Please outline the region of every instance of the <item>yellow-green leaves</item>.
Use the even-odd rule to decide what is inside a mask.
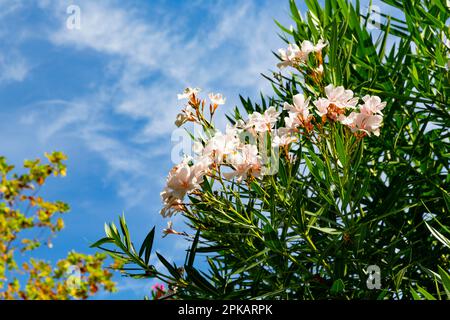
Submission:
[[[47,179],[52,176],[64,176],[66,172],[66,167],[63,161],[68,158],[62,153],[55,152],[45,155],[50,163],[44,164],[40,159],[24,161],[25,173],[13,174],[14,166],[7,164],[5,157],[0,157],[0,299],[85,299],[102,289],[108,291],[115,291],[115,284],[112,280],[112,273],[102,267],[106,256],[102,254],[88,255],[70,252],[66,258],[58,261],[55,268],[49,263],[34,259],[26,260],[20,267],[16,262],[15,252],[28,253],[41,246],[44,239],[38,238],[29,239],[26,235],[38,228],[43,232],[46,228],[52,237],[64,227],[64,220],[56,215],[65,213],[69,211],[69,205],[60,201],[47,201],[41,197],[37,193],[44,185]],[[23,274],[19,282],[17,272]],[[21,212],[20,208],[29,208]]]

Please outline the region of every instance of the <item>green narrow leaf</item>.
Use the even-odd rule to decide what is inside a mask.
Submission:
[[[315,166],[313,166],[311,162],[308,158],[309,157],[305,157],[305,162],[309,170],[314,177],[317,181],[321,181],[324,179],[322,179],[317,171]]]
[[[192,267],[195,259],[196,251],[199,240],[200,234],[200,229],[198,229],[189,252],[189,256],[187,265],[188,267]]]
[[[254,181],[252,181],[251,184],[252,191],[253,190],[261,197],[265,197],[265,192],[262,188],[258,182]]]
[[[331,292],[333,295],[337,295],[343,293],[345,289],[345,285],[342,279],[338,279],[334,281],[332,286],[331,288]]]
[[[318,168],[318,172],[324,171],[325,170],[325,166],[324,162],[320,159],[320,157],[315,154],[313,150],[309,149],[308,151],[309,155],[317,167]]]
[[[110,223],[109,226],[105,226],[105,232],[106,230],[109,234],[109,237],[113,239],[116,245],[120,247],[122,250],[126,250],[125,246],[123,245],[122,240],[117,229],[117,228],[114,223]]]
[[[283,186],[286,187],[288,186],[287,170],[285,166],[285,165],[281,159],[280,158],[279,165],[279,169],[278,174],[282,183]]]
[[[450,240],[443,235],[434,228],[430,226],[426,221],[425,223],[427,227],[435,238],[447,247],[450,248]]]
[[[98,247],[106,243],[113,243],[114,241],[114,240],[108,237],[105,237],[97,241],[91,245],[90,244],[90,248]]]
[[[149,233],[148,233],[141,246],[139,252],[140,259],[145,251],[145,255],[144,260],[147,265],[149,261],[152,248],[154,239],[155,227],[153,227]]]
[[[191,267],[186,267],[186,272],[191,280],[199,287],[209,292],[214,295],[218,295],[215,287],[207,280],[195,269]]]
[[[438,269],[441,279],[442,283],[448,299],[450,299],[450,277],[448,273],[443,269],[439,266],[438,265]]]
[[[345,167],[347,163],[347,156],[346,151],[344,146],[343,141],[339,133],[336,136],[336,148],[338,155],[338,157],[343,167]]]
[[[104,229],[105,233],[108,238],[112,238],[112,236],[110,228],[108,224],[106,222],[104,225]]]
[[[270,224],[266,224],[264,227],[263,231],[265,243],[268,247],[275,251],[281,251],[283,250],[283,246],[278,238],[278,234],[277,233]]]
[[[240,268],[236,270],[231,275],[240,274],[248,270],[249,270],[258,265],[262,265],[264,261],[265,261],[267,257],[263,257],[261,260],[257,259],[259,257],[263,255],[266,255],[270,250],[269,248],[265,248],[265,249],[255,255],[252,256],[243,262],[243,267]],[[256,260],[256,262],[251,264],[248,263],[254,260]]]
[[[377,296],[376,300],[384,300],[384,298],[388,293],[388,289],[383,289],[379,295]]]
[[[172,276],[176,279],[180,279],[181,277],[180,273],[177,270],[174,266],[170,263],[161,255],[157,252],[156,253],[156,254],[161,263],[162,263]]]
[[[124,214],[123,213],[121,217],[119,217],[120,225],[122,233],[124,236],[124,238],[127,249],[129,249],[132,247],[128,228],[126,223]]]
[[[417,288],[420,293],[428,300],[435,300],[437,299],[423,288],[418,285],[417,284]]]
[[[312,225],[309,227],[312,228],[327,234],[334,235],[338,235],[342,233],[342,232],[337,230],[333,228],[323,227],[319,227]]]
[[[355,164],[353,166],[356,173],[362,161],[363,157],[364,146],[363,139],[361,139],[358,143],[357,149],[355,153],[355,157],[354,161],[351,161]]]
[[[292,31],[285,27],[280,23],[276,20],[274,20],[275,24],[284,32],[291,35],[294,33]]]
[[[405,274],[408,268],[408,266],[403,268],[394,276],[394,283],[396,291],[398,291],[400,287],[403,280]]]
[[[414,290],[411,286],[410,291],[412,295],[414,300],[422,300],[422,299],[415,290]]]
[[[409,68],[412,76],[411,78],[415,87],[418,88],[419,84],[419,77],[417,69],[413,63],[411,68]]]
[[[290,9],[293,19],[296,21],[297,25],[297,26],[301,26],[301,24],[303,21],[302,17],[301,16],[294,0],[290,0]]]
[[[442,191],[443,197],[448,211],[450,211],[450,196],[446,191]]]
[[[211,185],[207,177],[206,176],[203,180],[202,184],[204,191],[206,191],[210,193],[212,193],[212,190]]]

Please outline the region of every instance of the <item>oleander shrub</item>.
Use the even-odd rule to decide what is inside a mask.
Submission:
[[[359,1],[304,0],[309,10],[301,14],[293,0],[289,4],[294,27],[288,28],[278,23],[286,47],[274,52],[280,61],[273,71],[263,76],[272,83],[273,93],[256,101],[241,96],[241,105],[228,114],[229,125],[223,131],[214,126],[215,111],[227,102],[221,94],[211,94],[206,99],[198,88],[187,88],[178,98],[186,103],[174,123],[179,127],[191,123],[201,128],[201,134],[191,133],[194,154],[189,154],[170,171],[162,194],[162,216],[184,215],[191,232],[177,232],[170,221],[163,233],[169,237],[184,237],[191,242],[184,264],[178,266],[155,253],[165,269],[159,270],[149,263],[155,231],[154,227],[137,251],[132,241],[124,217],[120,218],[120,232],[113,223],[106,226],[106,237],[93,244],[130,266],[119,269],[126,275],[141,278],[158,278],[167,285],[167,289],[156,288],[152,298],[163,299],[406,299],[445,298],[450,292],[448,235],[450,223],[449,166],[449,91],[450,11],[447,2],[442,0],[383,1],[393,16],[379,11],[377,24],[373,24],[373,8],[364,14]]]

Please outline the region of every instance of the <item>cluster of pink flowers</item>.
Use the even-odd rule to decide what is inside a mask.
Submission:
[[[355,97],[351,90],[347,90],[341,86],[336,87],[330,84],[325,89],[325,97],[321,97],[313,102],[314,108],[312,108],[310,98],[306,98],[301,94],[294,95],[292,104],[285,102],[283,109],[288,111],[288,116],[284,118],[285,127],[277,129],[273,142],[277,146],[286,146],[297,140],[297,135],[302,127],[308,133],[312,131],[317,120],[312,113],[314,111],[321,120],[322,126],[326,121],[339,122],[348,127],[352,132],[361,136],[373,134],[378,137],[382,123],[382,111],[386,104],[377,96],[365,96],[362,98],[363,104],[359,106],[359,98]],[[349,112],[346,110],[351,110],[350,114],[346,115]]]
[[[239,182],[248,178],[259,178],[262,174],[262,157],[255,142],[260,134],[273,131],[280,114],[274,107],[270,107],[263,113],[255,112],[249,115],[248,121],[239,121],[233,126],[227,126],[225,133],[216,129],[209,139],[198,139],[194,144],[195,157],[185,157],[183,161],[171,169],[167,178],[166,185],[161,195],[164,206],[161,211],[162,216],[172,216],[175,212],[184,210],[183,200],[187,194],[193,193],[199,189],[205,175],[211,175],[213,170],[222,175],[224,179],[235,179]],[[203,102],[197,99],[198,90],[187,89],[178,97],[188,99],[189,106],[203,105]],[[226,101],[221,95],[209,96],[211,100],[216,99],[215,103]],[[250,141],[244,137],[251,137]]]
[[[382,123],[382,111],[386,104],[377,96],[364,96],[361,104],[359,98],[354,96],[354,92],[343,87],[330,84],[324,88],[325,96],[317,98],[313,101],[302,94],[293,95],[292,104],[285,102],[282,109],[287,111],[287,116],[281,119],[281,112],[274,107],[270,107],[262,113],[256,112],[250,114],[247,121],[240,120],[233,126],[227,126],[225,133],[215,130],[207,139],[197,139],[194,144],[195,157],[187,157],[179,164],[172,168],[168,175],[166,185],[161,195],[164,206],[160,213],[165,217],[170,216],[179,211],[185,211],[186,206],[183,202],[186,195],[196,193],[200,188],[205,176],[217,177],[230,180],[235,178],[238,183],[248,179],[259,178],[263,175],[263,149],[259,150],[257,141],[268,134],[270,135],[271,147],[283,147],[289,152],[289,146],[299,140],[299,134],[311,134],[316,126],[322,131],[326,122],[339,123],[349,128],[352,133],[361,138],[367,135],[379,136]],[[203,112],[205,101],[197,98],[200,89],[187,88],[178,98],[188,100],[187,106],[178,117],[177,122],[193,121],[202,124],[205,128],[212,125],[204,119]],[[210,111],[212,116],[218,105],[225,103],[225,98],[220,94],[210,94],[209,98],[211,102]],[[173,231],[171,223],[166,230],[165,234],[182,234]],[[308,43],[302,46],[302,51],[309,51]],[[281,121],[286,126],[279,128],[275,126]],[[317,44],[321,48],[325,44]]]
[[[153,300],[154,299],[159,299],[164,296],[164,295],[166,292],[164,284],[158,283],[151,287],[152,291]]]
[[[319,40],[317,44],[315,45],[311,42],[307,40],[304,40],[299,47],[297,44],[288,44],[287,49],[279,49],[278,51],[281,61],[277,66],[280,68],[284,68],[290,66],[294,66],[300,64],[306,64],[310,53],[317,53],[321,52],[323,48],[328,44],[322,40]]]
[[[380,132],[380,128],[382,123],[382,111],[386,105],[386,102],[382,102],[378,96],[371,96],[367,95],[362,98],[364,104],[360,106],[360,112],[352,112],[347,116],[339,116],[339,121],[350,128],[352,132],[360,131],[368,135],[372,133],[376,136],[379,136]]]
[[[321,97],[314,101],[315,111],[318,116],[322,118],[322,122],[328,120],[333,122],[337,121],[350,128],[354,133],[379,135],[379,130],[382,123],[382,114],[381,110],[385,107],[386,103],[376,96],[366,96],[362,98],[363,102],[358,111],[359,98],[355,97],[351,90],[347,90],[341,86],[336,87],[331,84],[325,87],[325,97]],[[284,109],[289,111],[288,116],[284,120],[286,127],[278,130],[278,134],[274,140],[277,145],[288,145],[294,141],[293,133],[298,132],[298,128],[303,127],[309,133],[313,128],[313,122],[316,119],[310,113],[310,98],[306,99],[300,94],[293,97],[293,104],[284,103]],[[300,45],[294,44],[289,44],[287,49],[279,49],[279,54],[281,61],[278,65],[280,69],[288,66],[295,67],[301,71],[308,66],[308,58],[310,53],[315,53],[317,68],[314,68],[312,73],[307,74],[313,77],[322,77],[324,70],[322,62],[322,50],[328,44],[320,39],[316,45],[306,39]],[[353,111],[347,115],[347,110]]]
[[[156,284],[151,287],[153,291],[164,291],[165,289],[164,284],[156,283],[158,284]]]
[[[326,97],[319,98],[314,103],[318,115],[321,116],[323,121],[327,118],[333,121],[338,121],[344,125],[348,126],[353,133],[359,131],[368,135],[373,134],[379,137],[379,131],[382,124],[382,111],[386,105],[386,102],[382,102],[380,97],[367,95],[362,98],[364,104],[358,105],[360,99],[354,96],[353,91],[347,90],[341,86],[336,87],[331,84],[325,87],[325,93]],[[347,110],[353,111],[346,117]]]

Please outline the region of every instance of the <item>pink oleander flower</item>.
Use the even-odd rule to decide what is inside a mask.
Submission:
[[[351,128],[354,127],[356,116],[359,114],[356,112],[351,112],[348,116],[342,115],[341,114],[338,118],[338,121],[342,123],[342,124],[347,126]]]
[[[285,125],[287,129],[291,131],[295,131],[295,130],[303,125],[303,121],[302,120],[298,115],[298,114],[293,112],[289,112],[288,117],[285,117]]]
[[[313,128],[313,124],[312,124],[311,120],[313,117],[312,116],[304,117],[306,116],[298,113],[290,112],[289,111],[288,117],[285,117],[285,124],[286,128],[292,132],[293,131],[297,131],[299,127],[300,128],[305,128],[306,132],[310,132]]]
[[[256,145],[246,144],[241,149],[234,153],[229,155],[227,159],[227,163],[233,166],[233,171],[228,173],[223,174],[225,178],[230,179],[237,177],[237,181],[239,182],[246,178],[250,175],[255,177],[259,177],[261,172],[261,164],[260,157]]]
[[[153,292],[152,294],[153,294],[154,299],[160,299],[165,293],[165,286],[162,284],[156,284],[151,287]]]
[[[300,49],[297,44],[289,44],[286,50],[284,49],[279,49],[278,52],[282,61],[282,62],[278,63],[277,65],[280,69],[285,67],[294,65],[296,61],[297,57],[301,50]]]
[[[328,43],[321,39],[320,39],[316,45],[314,47],[313,51],[315,52],[319,52],[323,50],[323,48],[327,46],[328,44]]]
[[[205,147],[203,148],[202,153],[204,156],[208,156],[217,164],[222,164],[226,156],[236,151],[236,150],[241,143],[239,139],[235,130],[228,128],[226,133],[218,132],[207,142]]]
[[[195,142],[194,140],[192,147],[192,151],[197,155],[201,155],[203,154],[204,146],[202,142],[197,140]]]
[[[294,113],[301,116],[302,118],[306,120],[308,118],[309,114],[309,109],[308,109],[310,98],[305,99],[303,95],[302,94],[298,94],[293,97],[293,103],[292,105],[286,102],[284,104],[283,108],[284,110],[288,110],[290,113]]]
[[[191,88],[189,87],[185,89],[184,90],[181,94],[177,94],[178,100],[187,99],[189,99],[193,96],[191,95],[195,95],[200,92],[201,89],[199,88]]]
[[[331,83],[325,87],[325,91],[329,104],[334,104],[337,108],[342,109],[350,108],[351,109],[355,108],[358,102],[358,98],[353,98],[353,90],[347,90],[342,86],[335,87]]]
[[[344,114],[346,109],[354,109],[358,102],[358,98],[353,98],[353,91],[347,90],[341,86],[335,87],[331,84],[327,86],[326,85],[325,90],[326,98],[320,98],[314,102],[316,108],[316,112],[322,117],[326,115],[329,118],[335,121],[342,115]]]
[[[270,107],[262,114],[255,112],[249,115],[249,120],[247,123],[247,128],[253,129],[257,132],[265,132],[269,131],[273,128],[277,121],[280,114],[274,107]]]
[[[292,135],[292,130],[289,128],[280,128],[276,130],[276,134],[272,141],[272,145],[276,147],[286,146],[298,140],[297,139],[296,137]]]
[[[205,157],[190,166],[189,163],[189,158],[184,160],[170,171],[167,179],[166,186],[161,194],[160,193],[164,206],[164,207],[161,211],[162,216],[171,216],[174,212],[183,210],[182,200],[186,194],[200,188],[200,184],[203,180],[203,177],[209,168],[210,164],[208,161],[209,157]]]
[[[160,212],[160,214],[164,217],[170,217],[177,212],[183,211],[184,207],[182,200],[174,196],[170,190],[166,187],[160,194],[163,203],[163,207]]]
[[[172,221],[168,221],[166,229],[163,229],[163,237],[165,237],[170,234],[181,235],[185,235],[185,233],[184,232],[180,232],[176,231],[173,229],[173,225]]]
[[[196,189],[200,188],[199,182],[200,184],[203,179],[203,166],[199,166],[195,165],[190,166],[187,161],[183,161],[182,163],[176,166],[171,170],[167,179],[167,187],[172,191],[173,195],[181,199],[183,198],[185,194]]]
[[[156,290],[164,291],[165,289],[164,285],[162,284],[156,284],[151,287],[153,289],[151,290],[158,291]]]
[[[177,115],[175,123],[176,126],[179,127],[188,121],[195,121],[195,110],[189,105],[187,105],[182,111],[182,112]]]
[[[338,120],[344,125],[348,126],[353,132],[360,131],[365,133],[368,135],[373,134],[378,137],[380,133],[380,128],[382,124],[382,111],[386,105],[386,102],[382,102],[378,96],[372,96],[366,95],[361,99],[365,102],[360,108],[360,112],[351,112],[349,116],[340,115]]]
[[[339,120],[342,124],[347,125],[351,130],[353,132],[361,131],[365,133],[370,136],[371,133],[376,136],[380,136],[380,128],[382,124],[382,116],[377,114],[371,114],[352,112],[349,116],[345,117],[346,116],[341,116]]]
[[[363,104],[360,108],[361,113],[368,114],[366,115],[378,114],[382,115],[381,109],[382,111],[386,105],[386,102],[382,102],[379,96],[371,96],[367,95],[362,98],[363,102],[364,100],[364,106]]]
[[[289,117],[285,117],[285,124],[288,129],[294,132],[297,128],[302,127],[306,128],[308,132],[312,129],[312,125],[310,121],[312,117],[310,116],[309,107],[308,109],[310,98],[305,99],[302,94],[298,94],[293,97],[293,105],[287,104],[289,103],[284,103],[283,109],[289,111],[288,116]]]
[[[296,44],[289,44],[286,50],[284,49],[279,49],[278,52],[282,61],[276,65],[280,68],[284,68],[288,66],[292,66],[296,64],[305,63],[307,60],[310,53],[315,52],[320,52],[327,44],[323,40],[319,40],[315,46],[312,42],[306,40],[302,42],[300,47]]]
[[[216,93],[218,94],[210,93],[208,96],[211,102],[215,105],[221,105],[225,104],[226,100],[226,99],[222,94]]]
[[[316,107],[316,111],[319,116],[322,116],[327,115],[328,112],[329,100],[325,98],[320,98],[313,102]]]

